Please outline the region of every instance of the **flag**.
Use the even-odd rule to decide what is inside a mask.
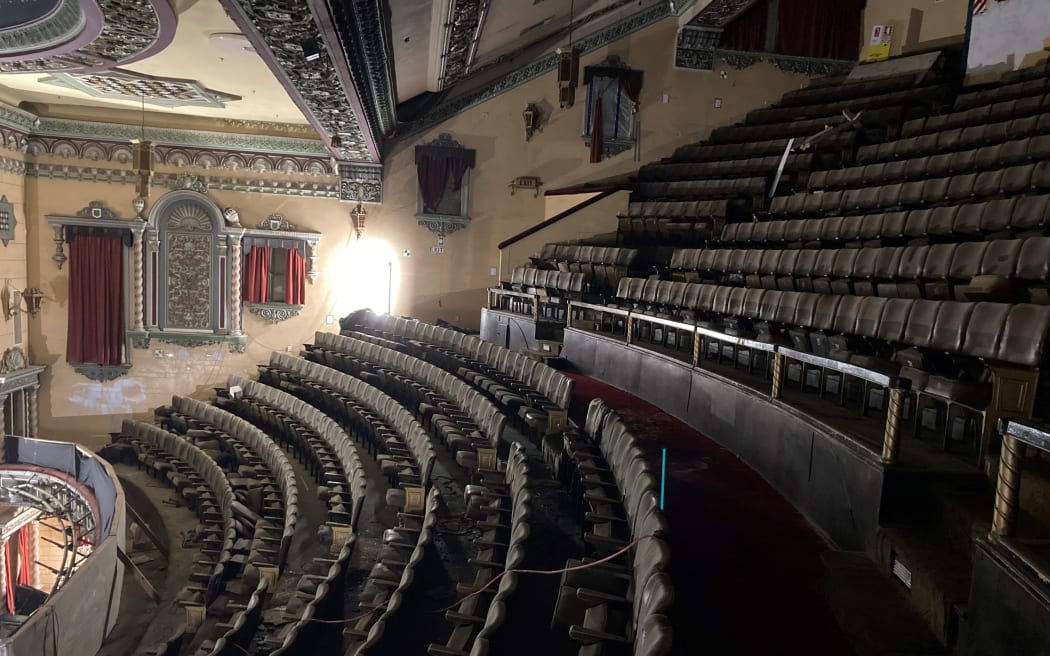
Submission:
[[[988,0],[974,0],[973,11],[973,16],[978,16],[986,12],[988,8]]]

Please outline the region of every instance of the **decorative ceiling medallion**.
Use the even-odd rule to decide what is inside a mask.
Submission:
[[[227,102],[238,101],[241,97],[206,89],[194,80],[156,77],[119,69],[107,71],[86,73],[56,73],[42,81],[49,84],[82,92],[96,98],[115,100],[142,101],[149,104],[167,107],[198,106],[223,108]]]

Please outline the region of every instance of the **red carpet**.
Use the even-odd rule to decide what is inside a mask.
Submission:
[[[668,448],[668,474],[665,512],[671,526],[672,570],[676,591],[673,617],[676,654],[761,655],[797,654],[847,656],[853,654],[819,592],[820,554],[829,547],[796,510],[754,471],[721,446],[660,409],[629,394],[585,376],[569,373],[576,381],[571,417],[581,426],[590,400],[599,396],[620,413],[648,453],[658,471],[661,447]]]

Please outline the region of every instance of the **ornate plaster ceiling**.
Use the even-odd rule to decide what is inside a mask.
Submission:
[[[306,118],[258,55],[244,48],[247,42],[242,41],[240,49],[233,48],[235,39],[213,37],[239,33],[217,0],[201,0],[183,8],[169,45],[152,56],[118,68],[109,65],[106,70],[78,71],[61,69],[49,75],[45,72],[0,75],[0,99],[15,103],[32,103],[44,116],[53,113],[69,114],[68,107],[82,107],[91,120],[127,121],[127,111],[140,112],[143,92],[147,102],[162,106],[164,114],[244,121],[307,124]],[[155,124],[170,122],[164,115],[151,115],[148,121]],[[39,67],[44,59],[6,63]],[[144,0],[120,0],[146,7],[154,6]],[[112,111],[112,119],[107,118],[106,111]],[[118,18],[107,24],[117,24]],[[0,60],[0,72],[5,63]]]

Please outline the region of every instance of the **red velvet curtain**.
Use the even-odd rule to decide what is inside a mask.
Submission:
[[[861,24],[861,11],[857,2],[853,0],[790,0],[781,3],[778,12],[778,27],[775,52],[786,55],[849,60],[856,60],[859,56],[859,48]]]
[[[294,249],[288,249],[286,292],[286,303],[294,305],[303,305],[305,302],[305,259]]]
[[[620,84],[620,88],[627,97],[635,104],[636,108],[640,97],[640,92],[642,80],[642,75],[626,75],[619,78]]]
[[[450,158],[440,157],[423,156],[417,160],[417,177],[425,211],[435,211],[444,195],[449,170]],[[454,183],[457,189],[463,172]]]
[[[85,234],[77,234],[70,244],[69,313],[66,358],[68,363],[95,363],[105,365],[121,364],[124,340],[123,319],[122,239],[118,236]]]
[[[242,296],[243,300],[250,303],[265,303],[267,299],[267,292],[270,254],[270,248],[266,246],[256,246],[245,256],[244,281]]]
[[[603,147],[602,100],[600,95],[595,99],[591,128],[590,163],[599,163],[602,159]]]
[[[766,50],[766,46],[768,15],[768,0],[760,0],[736,19],[726,26],[721,36],[720,48],[724,49],[751,52],[762,52]],[[785,2],[783,10],[790,11],[790,2]]]
[[[32,564],[28,562],[29,548],[29,526],[22,526],[18,532],[19,554],[19,562],[18,583],[25,585],[30,585],[32,580],[31,569]]]
[[[15,591],[17,584],[15,576],[10,539],[4,542],[5,575],[6,587],[5,591],[7,611],[11,614],[15,614]]]
[[[452,190],[457,191],[461,190],[463,177],[466,171],[469,167],[469,163],[466,159],[456,158],[449,158],[446,162],[448,173],[452,179]]]

